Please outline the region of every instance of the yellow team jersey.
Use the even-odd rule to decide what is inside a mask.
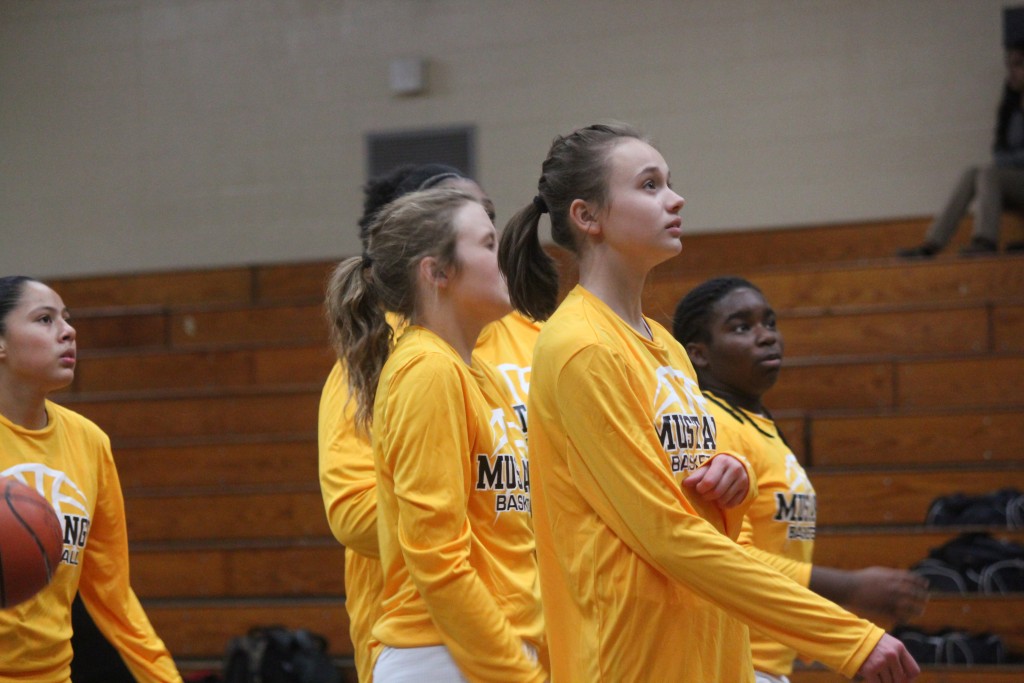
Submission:
[[[384,579],[381,613],[373,629],[374,638],[394,648],[446,645],[466,679],[473,681],[545,681],[544,670],[524,652],[524,644],[543,651],[543,624],[531,521],[530,472],[524,449],[525,439],[508,401],[504,383],[488,363],[476,360],[468,367],[449,344],[425,328],[412,326],[403,334],[383,369],[374,406],[372,441],[378,485],[378,531]]]
[[[127,536],[122,494],[108,438],[93,422],[59,405],[46,400],[47,426],[40,430],[25,429],[0,416],[0,475],[11,476],[34,488],[54,505],[65,535],[61,562],[48,586],[30,600],[0,612],[0,682],[66,683],[70,681],[71,645],[71,605],[78,592],[95,623],[111,644],[115,647],[136,679],[144,683],[171,683],[182,680],[171,657],[153,629],[130,585]],[[87,659],[90,652],[74,652],[74,656]]]
[[[686,475],[720,452],[737,453],[728,435],[717,426],[685,351],[658,323],[649,320],[653,341],[638,334],[601,301],[578,285],[544,326],[537,341],[529,400],[534,521],[554,683],[585,681],[753,681],[747,629],[740,620],[852,677],[883,634],[882,630],[814,594],[744,552],[729,536],[738,536],[745,505],[724,513],[691,499],[680,487]]]
[[[746,513],[738,542],[751,554],[774,567],[803,586],[808,586],[812,567],[811,563],[816,526],[816,495],[805,471],[771,419],[731,405],[711,392],[704,392],[721,431],[728,431],[735,444],[746,456],[757,476],[758,496]],[[796,651],[751,630],[751,648],[755,670],[778,676],[786,676],[791,673]]]
[[[377,538],[377,495],[372,450],[368,438],[356,430],[354,422],[355,402],[350,400],[346,372],[340,362],[336,362],[324,386],[319,407],[318,431],[319,473],[322,495],[329,524],[335,537],[345,548],[346,609],[348,613],[356,667],[360,682],[369,682],[381,644],[372,637],[371,629],[378,616],[383,580]],[[477,344],[477,355],[497,366],[507,382],[516,416],[525,428],[525,397],[528,391],[530,367],[538,326],[515,312],[485,327]],[[389,315],[388,322],[399,336],[405,325],[397,316]]]
[[[533,352],[541,325],[514,311],[484,328],[476,344],[476,356],[492,364],[504,379],[510,393],[512,408],[515,413],[524,434],[527,434],[526,406],[531,372]]]
[[[350,402],[347,375],[342,364],[336,362],[324,386],[319,406],[318,425],[319,477],[328,522],[334,536],[345,547],[344,560],[345,607],[348,614],[350,636],[353,645],[354,661],[360,682],[370,682],[373,668],[381,645],[372,639],[371,628],[379,613],[379,603],[383,582],[377,538],[377,494],[372,452],[368,439],[355,426],[354,418],[356,406],[354,397]]]

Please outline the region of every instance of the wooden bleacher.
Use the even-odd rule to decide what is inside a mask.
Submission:
[[[316,417],[320,388],[332,362],[321,310],[322,289],[332,261],[73,279],[51,282],[73,311],[81,357],[74,384],[58,399],[93,419],[111,435],[126,499],[134,584],[152,620],[184,670],[217,666],[228,639],[258,624],[277,623],[319,631],[330,638],[332,654],[354,681],[344,605],[343,552],[328,530],[317,483]],[[819,492],[818,562],[843,568],[879,564],[907,567],[962,530],[922,527],[926,507],[934,497],[958,490],[980,492],[1024,482],[1024,256],[957,258],[955,248],[931,261],[903,261],[890,257],[898,247],[918,242],[927,221],[911,220],[685,237],[683,254],[657,269],[647,286],[645,309],[666,324],[681,294],[708,276],[742,274],[760,286],[778,311],[786,342],[786,369],[767,401]],[[1024,596],[990,598],[935,596],[919,624],[998,630],[1017,651],[1024,652]],[[1024,667],[928,670],[921,681],[1000,683],[1024,679]],[[794,683],[842,680],[826,672],[803,670],[793,676]],[[1000,531],[998,535],[1023,543],[1022,532]]]

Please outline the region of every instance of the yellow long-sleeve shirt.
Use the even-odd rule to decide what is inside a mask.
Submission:
[[[368,438],[357,429],[354,422],[355,400],[349,400],[348,377],[342,364],[336,362],[324,386],[319,406],[318,427],[319,474],[322,496],[330,527],[335,537],[344,547],[345,607],[348,614],[356,668],[360,681],[371,682],[373,666],[380,651],[380,643],[372,638],[371,629],[379,614],[380,597],[383,586],[383,574],[380,566],[377,533],[377,492],[372,453]]]
[[[383,582],[377,533],[377,498],[372,449],[367,436],[357,431],[354,422],[355,402],[350,400],[346,374],[341,362],[336,362],[324,386],[319,407],[318,436],[320,485],[329,524],[337,540],[345,546],[345,571],[346,603],[359,680],[366,683],[372,680],[372,670],[382,645],[372,637],[371,629],[378,616]],[[539,327],[518,314],[512,313],[484,328],[476,347],[478,356],[498,366],[508,384],[517,418],[525,425],[525,405],[533,348]],[[395,316],[389,316],[388,321],[399,336],[405,325]]]
[[[545,648],[531,518],[529,463],[522,449],[526,441],[508,401],[503,381],[487,363],[475,360],[470,367],[438,336],[421,327],[410,327],[402,336],[382,372],[374,408],[372,443],[378,484],[378,529],[384,578],[382,613],[372,631],[377,640],[394,647],[446,646],[466,678],[472,681],[544,681],[543,669],[524,652],[523,644]]]
[[[704,392],[721,433],[727,431],[734,446],[745,454],[757,477],[758,495],[746,513],[738,542],[751,554],[788,576],[803,586],[808,586],[812,567],[811,562],[816,525],[816,495],[805,471],[781,436],[774,422],[769,418],[732,406],[712,393]],[[778,676],[790,675],[796,651],[751,629],[750,636],[754,669]]]
[[[10,609],[0,611],[0,682],[29,681],[36,683],[65,683],[70,680],[71,646],[71,606],[77,592],[101,632],[118,651],[133,675],[142,683],[172,683],[182,680],[169,653],[154,631],[129,583],[128,546],[122,494],[108,438],[92,421],[47,400],[48,425],[40,430],[25,429],[0,416],[0,475],[12,476],[36,489],[53,504],[65,534],[62,558],[50,584],[34,597]],[[74,652],[74,656],[88,658],[89,652]]]
[[[514,311],[499,320],[485,327],[478,339],[475,350],[478,357],[492,364],[505,380],[510,393],[512,408],[520,422],[521,429],[525,435],[528,429],[526,413],[533,353],[541,325]]]
[[[816,595],[751,556],[721,532],[738,533],[740,524],[692,501],[680,488],[685,475],[718,451],[735,452],[710,413],[685,352],[658,323],[649,320],[653,342],[636,333],[601,301],[578,285],[540,332],[534,359],[529,404],[535,528],[554,682],[675,680],[680,681],[753,681],[746,623],[852,677],[884,632]]]

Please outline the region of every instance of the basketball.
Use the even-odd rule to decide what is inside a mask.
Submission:
[[[0,608],[10,608],[32,597],[49,583],[60,562],[63,544],[63,534],[59,520],[51,504],[35,490],[11,477],[0,477]]]

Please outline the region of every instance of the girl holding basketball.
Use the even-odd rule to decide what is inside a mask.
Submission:
[[[24,603],[0,612],[0,678],[50,683],[65,683],[70,680],[71,648],[71,606],[77,592],[97,625],[117,650],[137,680],[149,683],[182,681],[170,655],[154,631],[129,583],[127,540],[123,500],[108,437],[91,421],[46,399],[49,394],[71,384],[76,363],[76,335],[61,297],[45,284],[26,276],[0,277],[0,475],[13,477],[42,493],[55,507],[64,530],[64,556],[48,586]]]
[[[371,629],[379,614],[383,580],[377,531],[377,493],[372,450],[367,434],[355,425],[355,400],[350,400],[348,380],[343,363],[340,359],[334,366],[323,388],[318,416],[319,472],[321,490],[329,524],[337,540],[345,546],[346,609],[348,613],[357,673],[361,681],[370,681],[374,664],[382,646],[371,636]],[[533,346],[539,329],[536,324],[513,312],[485,327],[475,347],[478,358],[492,363],[508,383],[514,412],[525,432],[525,402]],[[360,236],[365,248],[369,228],[382,208],[399,197],[415,191],[437,188],[458,189],[477,199],[493,222],[494,214],[493,203],[478,184],[453,167],[440,164],[426,164],[418,166],[403,166],[384,176],[371,180],[364,188],[364,212],[359,221]],[[331,323],[339,317],[334,296],[329,294],[326,302],[327,316]],[[388,323],[398,336],[406,328],[400,316],[388,315]],[[344,346],[336,348],[339,358],[344,357]]]
[[[759,494],[747,512],[738,542],[752,554],[822,596],[859,611],[903,622],[922,613],[927,597],[927,580],[910,572],[881,566],[852,571],[825,567],[811,563],[815,535],[816,499],[811,482],[763,403],[763,396],[777,381],[783,358],[783,336],[776,323],[776,314],[759,288],[738,276],[709,279],[692,290],[679,302],[673,320],[673,336],[687,351],[719,430],[731,433],[755,470]],[[759,682],[787,681],[797,652],[752,630],[750,645]]]
[[[660,153],[629,126],[599,124],[556,139],[543,165],[536,198],[509,221],[501,240],[500,259],[515,307],[538,319],[547,319],[537,342],[529,402],[535,530],[554,681],[633,681],[650,679],[688,681],[754,681],[746,623],[849,676],[860,674],[867,680],[900,683],[915,678],[919,670],[901,643],[746,554],[734,541],[755,489],[747,468],[713,419],[684,350],[661,326],[641,313],[641,294],[649,270],[680,252],[682,198],[671,187],[668,168]],[[548,212],[555,241],[577,255],[581,282],[556,309],[557,273],[538,240],[538,221]]]
[[[355,426],[370,432],[376,473],[377,523],[383,578],[380,612],[371,635],[384,646],[372,672],[377,683],[415,681],[543,681],[545,647],[530,515],[530,482],[522,432],[509,401],[505,384],[492,367],[472,353],[483,327],[509,313],[508,294],[496,263],[497,237],[491,220],[481,203],[462,191],[438,189],[404,195],[384,208],[369,227],[364,255],[342,261],[329,282],[330,308],[355,410]],[[410,322],[396,342],[386,312]]]

